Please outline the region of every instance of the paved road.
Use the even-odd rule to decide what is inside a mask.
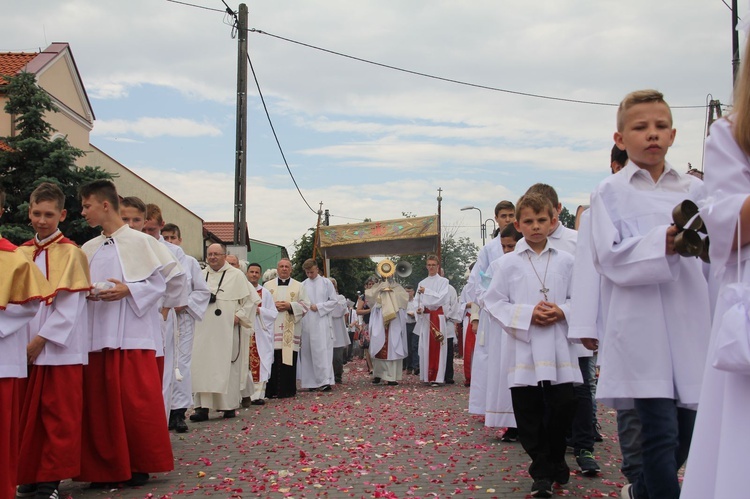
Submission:
[[[87,490],[85,485],[65,481],[61,486],[61,496],[79,498],[154,498],[187,496],[245,497],[416,498],[457,496],[483,498],[527,497],[532,483],[526,471],[529,462],[519,443],[498,442],[498,431],[483,427],[483,420],[467,413],[468,388],[463,387],[460,360],[456,366],[456,384],[437,388],[422,385],[415,376],[407,375],[399,387],[372,386],[363,361],[356,360],[345,367],[344,383],[327,393],[299,393],[296,399],[273,400],[264,405],[241,410],[236,419],[224,420],[215,412],[207,423],[190,424],[190,432],[183,435],[172,434],[176,470],[165,474],[155,474],[145,487],[114,490]],[[586,498],[618,497],[624,478],[619,471],[620,459],[613,412],[601,409],[600,416],[605,442],[597,444],[596,455],[603,472],[595,479],[575,474],[565,488],[555,490],[558,496]],[[569,453],[568,464],[575,470],[575,459]]]

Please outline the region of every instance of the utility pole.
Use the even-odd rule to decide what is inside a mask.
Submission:
[[[248,9],[246,4],[239,4],[239,15],[235,18],[237,23],[238,47],[237,82],[236,146],[235,192],[234,207],[234,246],[247,246],[246,219],[246,158],[247,146],[246,142],[247,136],[247,44]]]
[[[731,11],[732,9],[732,49],[733,55],[732,59],[733,79],[733,89],[736,82],[740,64],[739,43],[739,39],[737,30],[738,18],[737,0],[732,0]]]

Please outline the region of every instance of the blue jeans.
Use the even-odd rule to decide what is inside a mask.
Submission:
[[[617,418],[618,438],[622,456],[622,460],[621,471],[631,484],[637,479],[641,472],[642,464],[641,424],[636,409],[626,409],[624,410],[617,410]]]
[[[409,357],[410,365],[407,367],[411,367],[415,371],[419,369],[419,336],[413,333],[415,327],[415,323],[407,324],[407,342],[409,350]]]
[[[590,365],[592,362],[592,357],[579,357],[578,360],[583,379],[583,384],[574,385],[574,389],[577,400],[576,412],[572,424],[571,444],[576,454],[581,450],[594,451],[594,425],[591,417],[593,400],[590,387],[589,376]]]
[[[634,399],[635,409],[640,419],[642,427],[642,456],[643,466],[640,474],[633,484],[636,499],[679,499],[680,488],[676,472],[686,460],[691,441],[696,412],[691,410],[677,407],[675,399],[653,398],[650,399]]]

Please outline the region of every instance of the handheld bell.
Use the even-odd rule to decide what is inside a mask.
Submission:
[[[703,251],[704,244],[700,236],[696,230],[686,229],[676,235],[675,240],[675,251],[680,255],[686,257],[700,257]]]
[[[686,230],[688,229],[698,231],[703,229],[703,222],[699,215],[699,208],[692,200],[684,200],[673,209],[672,218],[676,226],[681,230]]]

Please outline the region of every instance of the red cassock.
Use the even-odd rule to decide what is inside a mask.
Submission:
[[[158,409],[163,406],[161,383],[153,350],[134,350],[107,349],[89,354],[89,364],[84,369],[83,396],[84,401],[81,474],[74,478],[78,481],[99,482],[121,482],[130,479],[133,472],[165,472],[173,469],[174,463],[165,412]]]

